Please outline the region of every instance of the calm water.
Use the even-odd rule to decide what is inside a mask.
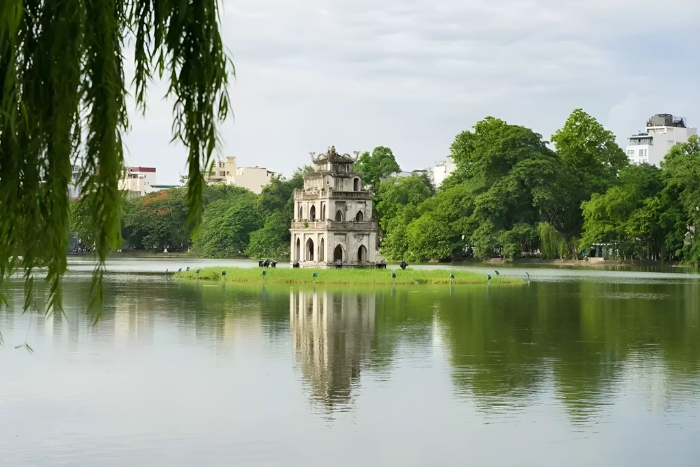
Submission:
[[[156,272],[180,268],[177,261],[113,261],[104,315],[94,328],[84,312],[89,288],[89,264],[76,260],[65,284],[66,316],[44,317],[36,313],[21,314],[22,284],[14,281],[5,287],[11,306],[0,309],[0,328],[6,344],[0,348],[0,466],[59,465],[101,466],[260,465],[369,465],[696,466],[700,457],[700,279],[697,275],[636,272],[550,270],[529,271],[534,280],[522,286],[442,286],[356,288],[222,285],[172,282]],[[523,270],[509,269],[502,274],[525,275]],[[35,353],[17,347],[26,341]]]

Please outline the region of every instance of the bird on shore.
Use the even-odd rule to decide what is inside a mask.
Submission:
[[[528,272],[526,271],[525,272],[526,274],[529,281],[530,276]]]
[[[499,271],[496,270],[495,272],[498,277],[500,275]]]

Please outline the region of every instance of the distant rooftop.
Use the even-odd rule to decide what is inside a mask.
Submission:
[[[649,127],[657,127],[661,126],[686,128],[687,119],[684,117],[675,117],[671,114],[656,114],[649,119],[646,126]]]
[[[128,167],[128,172],[150,172],[154,173],[156,172],[156,168],[152,167],[143,167],[137,166],[135,167]]]

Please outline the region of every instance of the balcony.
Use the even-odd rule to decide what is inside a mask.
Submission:
[[[378,226],[377,221],[364,221],[360,222],[354,221],[337,221],[327,220],[319,221],[292,221],[291,228],[297,230],[318,230],[341,231],[358,231],[377,230]]]
[[[349,199],[372,200],[372,193],[368,191],[336,191],[330,188],[324,188],[308,192],[301,190],[295,190],[294,195],[294,200],[315,200],[321,198],[344,199]]]

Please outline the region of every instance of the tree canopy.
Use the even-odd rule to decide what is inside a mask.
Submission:
[[[0,20],[0,207],[0,282],[21,269],[25,278],[25,307],[32,302],[35,269],[45,266],[50,290],[47,311],[62,310],[61,279],[67,267],[69,212],[68,187],[72,177],[72,162],[80,160],[79,184],[84,197],[84,207],[89,210],[99,264],[93,277],[94,305],[101,304],[101,280],[108,251],[120,246],[122,199],[118,184],[123,170],[123,133],[129,128],[125,101],[128,90],[124,75],[125,52],[132,49],[135,72],[132,96],[144,112],[148,84],[154,76],[168,80],[168,94],[173,100],[173,137],[188,148],[187,216],[190,229],[198,224],[202,212],[203,168],[207,167],[218,142],[218,122],[227,118],[230,103],[226,85],[234,69],[224,50],[218,26],[218,4],[216,0],[185,2],[173,0],[98,0],[87,2],[68,0],[60,2],[2,2]]]
[[[391,149],[387,147],[380,146],[373,149],[371,154],[367,152],[362,153],[355,164],[355,170],[363,174],[365,184],[369,185],[376,190],[381,180],[401,170],[395,158]]]
[[[438,260],[473,255],[481,259],[495,256],[514,259],[530,254],[549,259],[575,257],[594,244],[609,244],[610,254],[626,259],[682,259],[689,262],[700,262],[700,250],[694,233],[700,217],[700,144],[697,136],[673,147],[659,169],[648,165],[631,166],[615,141],[614,135],[581,109],[576,109],[553,136],[554,149],[550,149],[540,135],[527,128],[489,117],[457,135],[451,147],[451,155],[457,168],[433,197],[417,179],[390,180],[381,184],[375,199],[382,233],[381,252],[387,259]]]

